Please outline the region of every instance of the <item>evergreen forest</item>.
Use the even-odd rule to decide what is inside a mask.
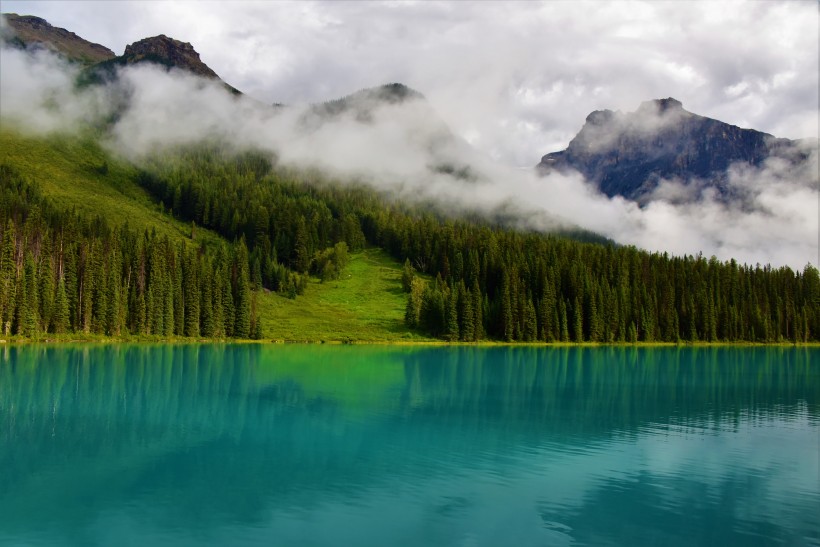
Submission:
[[[385,250],[402,267],[401,283],[406,299],[404,329],[447,341],[566,342],[807,342],[820,340],[820,280],[817,269],[743,265],[700,256],[671,256],[619,245],[587,233],[535,233],[476,215],[455,215],[434,204],[406,204],[366,186],[335,181],[318,173],[281,167],[263,153],[237,152],[213,144],[164,151],[133,172],[132,182],[148,193],[158,210],[191,228],[187,240],[175,240],[150,228],[139,229],[74,207],[66,207],[43,190],[43,182],[10,164],[0,163],[0,325],[3,335],[36,338],[63,333],[109,336],[150,335],[167,338],[266,338],[257,302],[260,295],[274,293],[298,301],[310,280],[330,283],[342,276],[351,254],[375,247]],[[95,168],[97,177],[108,177],[107,162]]]

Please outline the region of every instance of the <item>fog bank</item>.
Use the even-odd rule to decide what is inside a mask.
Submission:
[[[664,181],[656,192],[659,199],[643,207],[621,198],[608,199],[576,174],[537,177],[534,169],[523,170],[497,164],[451,133],[425,99],[392,104],[376,100],[333,116],[318,116],[309,104],[276,109],[245,97],[232,96],[218,83],[148,65],[124,67],[116,84],[75,89],[76,70],[47,52],[0,51],[0,115],[4,126],[14,126],[31,133],[74,132],[86,124],[101,124],[116,114],[105,139],[105,146],[138,164],[155,151],[217,138],[240,149],[251,148],[275,154],[281,164],[298,168],[318,168],[342,180],[360,180],[405,199],[434,199],[453,209],[470,208],[491,212],[503,206],[505,213],[517,212],[521,226],[547,230],[574,224],[627,244],[654,251],[734,258],[741,262],[792,266],[800,269],[807,263],[818,264],[817,142],[808,144],[811,161],[797,173],[783,160],[772,160],[762,167],[732,166],[728,180],[744,194],[743,205],[721,203],[712,193],[674,181]],[[682,194],[694,200],[682,201]]]

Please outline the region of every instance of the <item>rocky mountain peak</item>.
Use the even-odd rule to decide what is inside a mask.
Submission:
[[[699,189],[712,188],[724,199],[732,199],[737,190],[728,185],[728,168],[736,162],[759,168],[770,157],[777,156],[797,166],[808,157],[787,139],[777,139],[768,134],[750,129],[745,129],[686,111],[680,101],[670,97],[642,102],[636,111],[627,113],[599,110],[588,115],[585,124],[566,149],[543,156],[537,167],[542,174],[572,170],[579,172],[602,192],[611,197],[617,195],[643,203],[652,200],[654,192],[662,181],[675,180],[686,186],[693,185]]]
[[[63,28],[53,26],[46,20],[35,16],[7,13],[2,15],[7,25],[3,33],[3,41],[15,47],[30,49],[43,48],[53,51],[72,61],[88,65],[115,58],[114,52],[102,45],[90,42]]]
[[[585,122],[592,125],[601,126],[605,125],[612,121],[617,114],[611,110],[604,110],[597,110],[590,113],[586,118]]]
[[[199,55],[190,43],[179,41],[164,35],[159,35],[140,40],[127,46],[123,56],[128,64],[144,61],[155,62],[170,67],[182,68],[200,76],[215,79],[219,78],[215,72],[202,62]]]
[[[674,98],[669,97],[664,99],[656,99],[642,102],[637,111],[639,113],[658,114],[668,112],[684,111],[682,103]]]

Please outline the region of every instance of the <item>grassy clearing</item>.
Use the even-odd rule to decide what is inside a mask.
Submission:
[[[142,230],[156,229],[158,234],[190,241],[191,225],[175,219],[163,211],[145,190],[136,183],[137,171],[132,165],[116,159],[90,137],[62,135],[43,137],[29,137],[4,126],[0,133],[0,162],[14,167],[29,180],[38,184],[44,193],[59,207],[101,216],[113,225],[120,225],[127,221],[131,228]],[[196,231],[197,243],[211,244],[221,239],[216,233],[197,227]]]
[[[369,249],[353,255],[340,280],[322,283],[317,280],[311,281],[304,294],[293,300],[271,293],[260,295],[259,307],[264,338],[288,341],[335,342],[427,342],[433,339],[407,331],[403,321],[406,300],[406,296],[401,287],[401,266],[380,249]]]
[[[59,207],[100,216],[117,226],[127,221],[131,229],[152,230],[176,240],[192,242],[190,225],[176,220],[160,207],[136,181],[138,172],[132,164],[116,159],[89,136],[53,135],[46,137],[27,136],[5,126],[0,132],[0,162],[12,166],[33,182]],[[313,280],[303,294],[294,300],[270,293],[260,295],[259,308],[265,338],[285,341],[370,342],[422,342],[434,340],[406,331],[403,320],[406,297],[401,288],[401,267],[380,250],[372,249],[353,255],[340,280],[326,283]],[[216,233],[197,227],[197,243],[212,244],[222,239]],[[94,336],[83,335],[81,339],[96,340]],[[57,341],[60,337],[49,336],[43,339]],[[75,334],[67,339],[74,340],[79,336]]]

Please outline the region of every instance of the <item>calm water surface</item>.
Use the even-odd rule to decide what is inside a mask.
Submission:
[[[820,545],[820,349],[790,348],[551,348],[425,348],[225,345],[12,346],[0,349],[0,545],[351,545],[355,546],[700,545]]]

